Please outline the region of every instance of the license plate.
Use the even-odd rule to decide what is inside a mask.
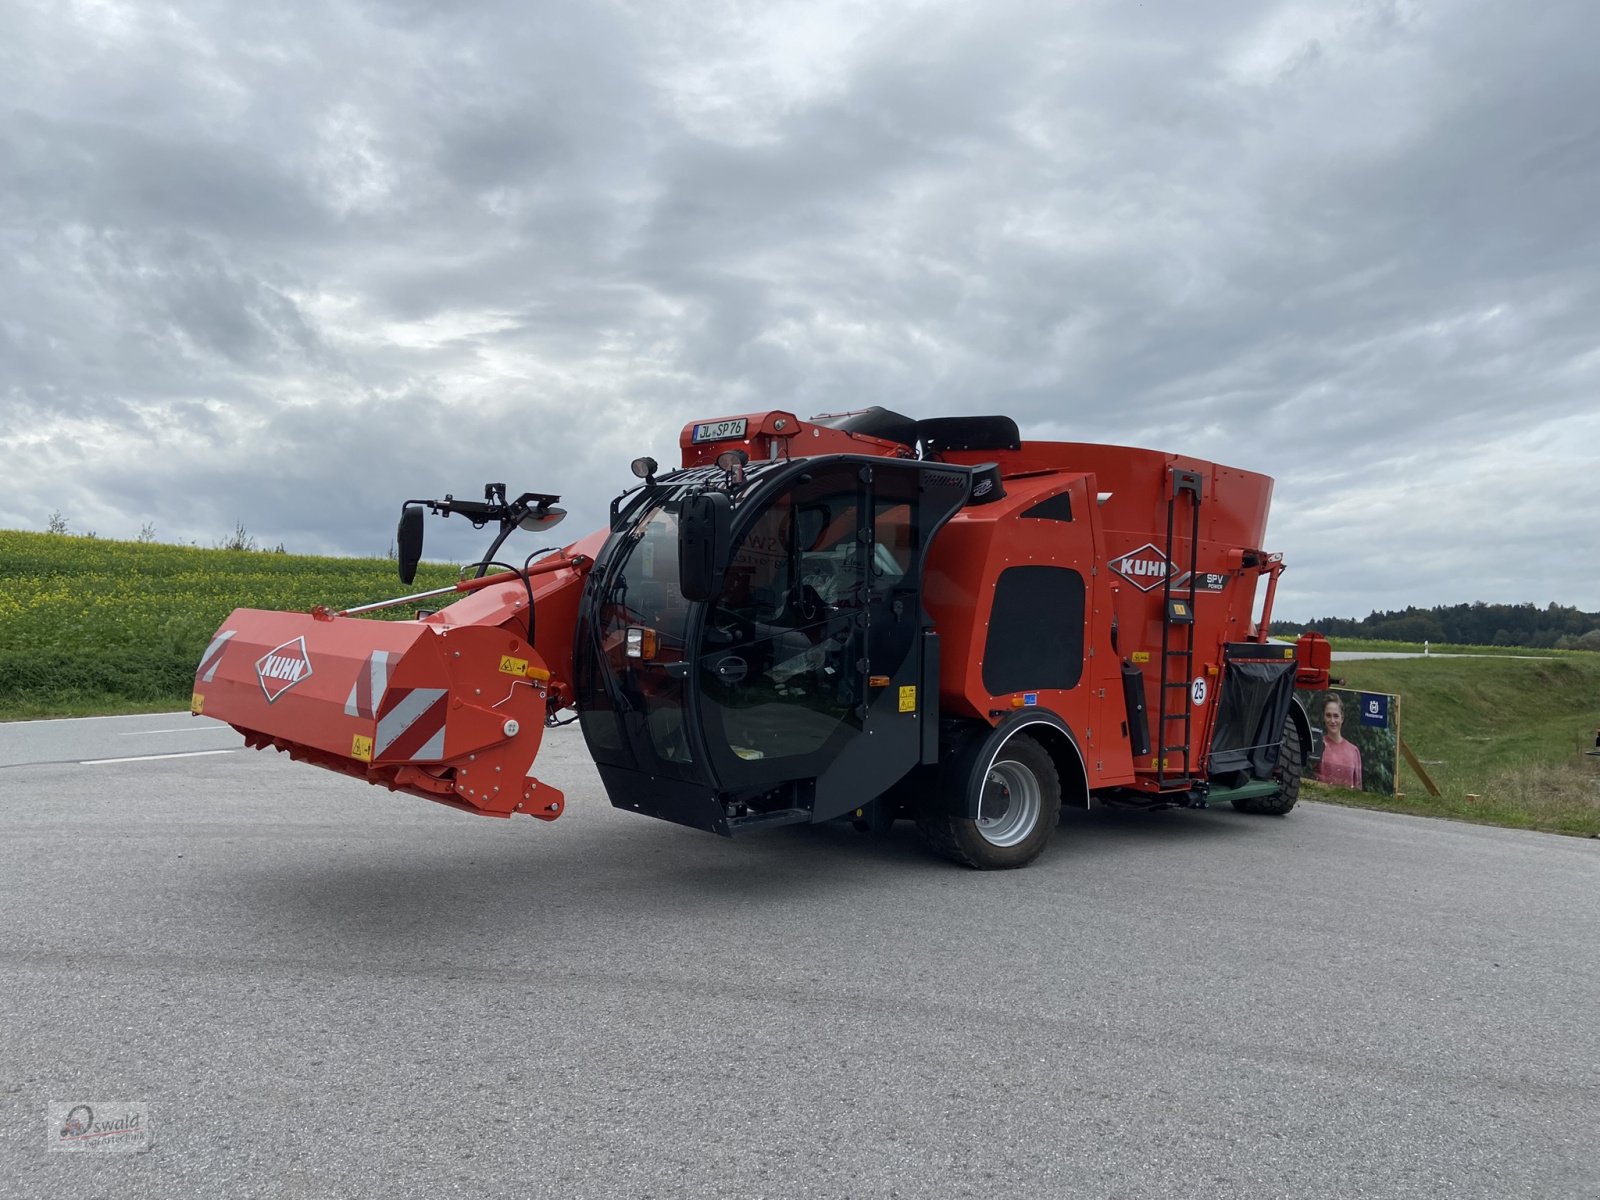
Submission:
[[[740,418],[694,425],[691,442],[696,443],[735,439],[743,439],[746,435],[747,419]]]

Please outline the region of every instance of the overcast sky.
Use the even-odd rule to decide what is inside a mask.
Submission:
[[[782,407],[807,415],[879,403],[914,416],[1003,411],[1035,438],[1121,442],[1200,455],[1277,478],[1268,546],[1287,557],[1277,615],[1294,619],[1472,600],[1600,605],[1600,4],[1409,0],[1294,3],[1206,0],[1086,3],[381,2],[180,3],[8,0],[0,58],[0,526],[40,530],[56,510],[78,531],[214,544],[236,526],[297,552],[385,553],[401,499],[480,492],[486,479],[565,496],[570,538],[598,526],[638,453],[675,461],[677,431],[689,419]],[[430,557],[480,550],[431,521]]]

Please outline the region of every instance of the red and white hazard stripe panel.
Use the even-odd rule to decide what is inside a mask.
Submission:
[[[228,641],[235,636],[236,630],[222,630],[213,638],[203,656],[196,673],[198,681],[208,683],[213,681]]]
[[[374,706],[378,698],[383,696],[388,684],[390,651],[378,650],[373,652],[359,673],[352,687],[344,709],[345,714],[352,717],[371,719],[375,716]]]
[[[390,761],[422,761],[443,759],[444,755],[444,730],[448,704],[446,689],[432,688],[394,689],[384,699],[378,718],[374,742],[374,758]]]

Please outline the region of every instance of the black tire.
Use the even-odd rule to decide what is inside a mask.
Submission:
[[[1291,714],[1286,720],[1277,768],[1275,774],[1280,781],[1280,788],[1275,795],[1234,799],[1231,803],[1239,811],[1260,815],[1284,816],[1296,806],[1305,766],[1305,755],[1299,727]]]
[[[933,849],[946,858],[980,870],[1020,868],[1035,860],[1044,849],[1058,824],[1061,805],[1061,787],[1055,764],[1046,750],[1033,738],[1019,734],[1003,744],[979,779],[969,785],[981,789],[977,804],[983,816],[976,819],[937,813],[925,814],[918,819],[918,828]],[[970,797],[945,797],[946,803]]]

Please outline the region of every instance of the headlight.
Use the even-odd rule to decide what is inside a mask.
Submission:
[[[657,631],[650,628],[634,626],[626,628],[624,645],[626,657],[641,659],[654,659],[657,653],[658,645]]]

